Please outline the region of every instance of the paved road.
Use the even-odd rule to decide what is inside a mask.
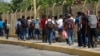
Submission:
[[[8,45],[0,44],[0,56],[76,56],[74,55],[70,55],[62,53],[50,51],[43,50],[39,50],[26,47],[17,46],[13,45]]]

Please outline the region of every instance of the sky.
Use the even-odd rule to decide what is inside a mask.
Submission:
[[[12,0],[3,0],[6,2],[10,2]]]

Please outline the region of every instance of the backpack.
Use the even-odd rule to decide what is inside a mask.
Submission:
[[[68,21],[67,19],[65,24],[67,27],[67,29],[73,29],[74,27],[74,21],[72,19],[68,19]]]
[[[30,27],[33,28],[35,27],[35,22],[33,21],[30,23]]]
[[[53,21],[47,21],[47,28],[49,29],[53,29],[54,27],[53,23],[51,22]]]
[[[97,26],[97,17],[94,15],[90,15],[89,18],[89,26],[92,27],[93,26]]]
[[[21,19],[21,24],[23,28],[27,28],[28,26],[27,20],[23,19],[22,21]]]

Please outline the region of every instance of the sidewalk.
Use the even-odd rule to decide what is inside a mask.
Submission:
[[[47,43],[42,43],[42,41],[40,40],[29,40],[23,41],[16,39],[18,38],[14,38],[10,37],[8,40],[3,37],[0,37],[0,43],[3,44],[7,44],[20,45],[29,47],[43,50],[47,50],[54,51],[61,52],[69,54],[77,55],[82,56],[100,56],[100,46],[99,44],[97,48],[89,48],[85,47],[87,48],[79,47],[78,48],[77,43],[73,43],[75,44],[71,46],[68,45],[64,42],[57,43],[59,42],[54,43],[51,45],[50,45]]]

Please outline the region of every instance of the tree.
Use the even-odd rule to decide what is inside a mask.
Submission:
[[[11,7],[14,12],[17,10],[20,10],[20,4],[24,1],[22,0],[12,0],[11,3]]]
[[[9,12],[11,11],[11,7],[9,6],[10,4],[5,2],[2,0],[0,0],[0,13],[4,13]]]

